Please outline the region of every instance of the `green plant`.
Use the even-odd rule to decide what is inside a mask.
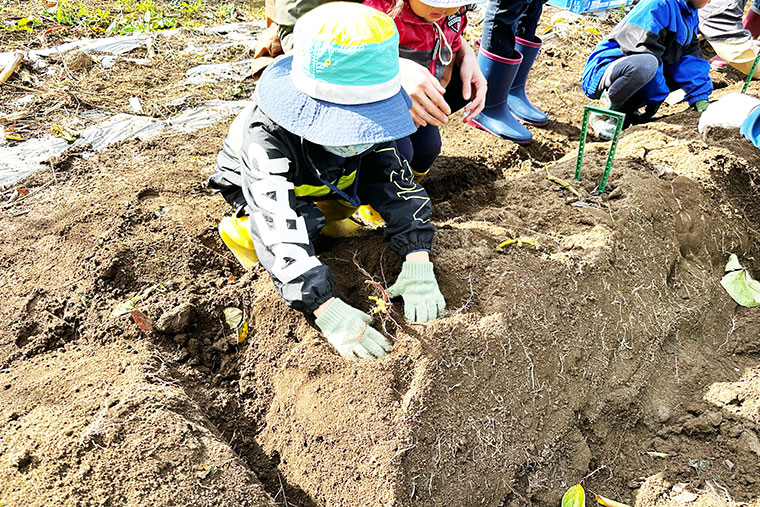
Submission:
[[[99,8],[92,10],[85,6],[75,6],[68,0],[60,0],[53,11],[47,11],[47,13],[52,15],[59,24],[71,26],[86,26],[90,27],[95,31],[102,32],[109,26],[112,21],[112,13],[108,10]]]
[[[40,19],[35,17],[23,17],[10,27],[5,27],[2,29],[9,30],[19,30],[23,31],[32,32],[34,28],[41,25],[42,23]]]

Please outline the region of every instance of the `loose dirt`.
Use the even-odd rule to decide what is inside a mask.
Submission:
[[[697,114],[680,105],[663,107],[654,123],[625,131],[610,177],[610,198],[588,196],[601,176],[607,145],[589,140],[580,183],[572,181],[583,104],[577,78],[587,53],[598,39],[581,24],[548,40],[533,73],[531,94],[553,119],[529,147],[516,147],[462,124],[456,115],[444,130],[444,151],[425,184],[434,201],[436,237],[432,254],[449,313],[431,324],[408,325],[397,303],[378,323],[395,344],[391,355],[376,361],[344,362],[320,336],[312,320],[286,308],[261,267],[245,273],[219,239],[215,228],[226,205],[204,188],[228,125],[144,142],[130,141],[86,159],[73,153],[18,185],[28,193],[2,209],[0,263],[3,270],[0,347],[0,500],[7,505],[131,505],[472,506],[558,505],[567,488],[582,481],[587,491],[639,506],[760,504],[760,313],[736,305],[719,284],[728,255],[735,252],[749,269],[759,275],[757,171],[760,153],[732,132],[696,133]],[[366,230],[357,238],[319,241],[320,258],[332,268],[339,296],[366,310],[375,291],[365,280],[391,284],[402,262],[383,245],[382,232]],[[160,283],[136,304],[155,329],[142,331],[129,315],[111,317],[114,307]],[[224,322],[224,307],[244,308],[251,332],[242,344]],[[546,177],[548,173],[571,182],[587,198],[573,203],[571,193]],[[534,238],[536,244],[495,248],[507,238]],[[720,75],[725,85],[716,95],[741,88],[739,79]],[[153,80],[138,77],[139,86],[153,87]]]

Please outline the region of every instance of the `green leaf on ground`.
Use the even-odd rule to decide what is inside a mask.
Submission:
[[[585,503],[585,492],[581,484],[578,484],[568,489],[568,491],[563,495],[561,507],[584,507]]]

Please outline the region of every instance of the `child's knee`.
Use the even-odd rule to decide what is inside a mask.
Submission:
[[[645,53],[626,57],[627,66],[626,71],[630,79],[645,83],[652,79],[656,73],[659,66],[659,61],[654,55]]]
[[[426,173],[440,153],[442,146],[442,142],[437,127],[428,126],[420,128],[412,140],[413,146],[413,156],[411,160],[412,169],[417,173]]]
[[[414,154],[414,150],[412,142],[409,136],[396,140],[395,142],[398,153],[407,161],[411,162]]]
[[[412,162],[412,168],[418,172],[426,172],[430,167],[441,152],[441,142],[440,139],[436,142],[432,142],[416,148]]]

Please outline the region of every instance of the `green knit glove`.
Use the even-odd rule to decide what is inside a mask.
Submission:
[[[357,356],[366,359],[378,358],[386,355],[391,350],[392,346],[387,339],[370,325],[372,320],[369,315],[347,304],[337,297],[316,320],[316,323],[330,344],[336,348],[340,355],[347,359],[353,359]]]
[[[445,300],[439,289],[433,270],[433,264],[429,262],[407,262],[403,263],[402,270],[395,284],[388,289],[387,293],[390,298],[402,296],[404,303],[404,313],[407,320],[414,322],[428,322],[443,314],[445,307]]]
[[[709,104],[708,100],[703,100],[698,101],[694,103],[694,107],[696,111],[700,113],[704,112],[707,108]]]

